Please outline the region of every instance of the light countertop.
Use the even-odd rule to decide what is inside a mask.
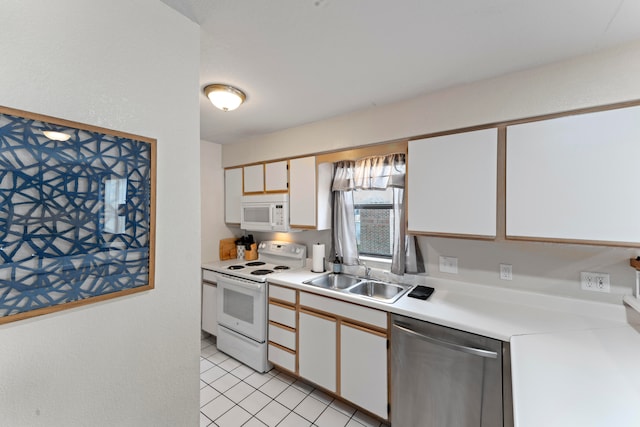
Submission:
[[[632,328],[628,319],[630,310],[621,305],[607,304],[498,288],[415,275],[410,278],[414,283],[433,287],[436,291],[425,301],[403,296],[392,305],[354,295],[304,284],[302,282],[321,275],[305,268],[270,275],[268,279],[270,283],[283,285],[363,305],[510,342],[511,348],[514,417],[515,427],[617,426],[640,426],[640,327]],[[636,325],[640,323],[637,318],[632,318]]]
[[[466,284],[449,280],[422,277],[422,284],[436,288],[434,292],[428,300],[411,299],[406,294],[393,304],[389,304],[351,294],[304,284],[302,282],[322,274],[305,269],[301,269],[269,276],[269,282],[292,287],[390,312],[415,318],[509,342],[513,336],[572,330],[579,330],[620,326],[625,319],[624,308],[607,304],[584,302],[577,303],[572,299],[544,296],[527,292],[502,290],[487,286]]]
[[[562,332],[514,337],[511,342],[513,380],[514,415],[516,427],[564,427],[569,426],[592,427],[640,427],[640,332],[627,325],[614,328]]]

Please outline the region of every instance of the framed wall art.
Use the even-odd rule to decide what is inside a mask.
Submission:
[[[154,277],[156,140],[0,106],[0,324],[154,288]]]

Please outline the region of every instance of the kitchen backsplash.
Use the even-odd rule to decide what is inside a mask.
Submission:
[[[622,296],[631,294],[635,281],[635,270],[629,266],[629,259],[640,254],[640,249],[616,248],[594,246],[511,241],[505,242],[489,242],[473,240],[419,236],[418,241],[425,261],[427,274],[431,276],[480,284],[602,302],[618,303],[622,300]],[[331,231],[316,231],[310,230],[293,233],[253,233],[257,241],[268,240],[283,240],[306,244],[309,252],[313,243],[325,243],[328,261],[332,258],[329,253],[331,244]],[[610,293],[581,290],[580,279],[580,272],[608,273],[610,277]],[[458,258],[458,274],[439,272],[439,256]],[[512,280],[501,280],[499,273],[500,263],[512,265]],[[242,230],[234,230],[239,236]]]

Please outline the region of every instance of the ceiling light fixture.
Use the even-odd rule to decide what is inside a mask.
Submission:
[[[226,112],[234,110],[240,106],[246,100],[246,95],[240,90],[232,86],[223,84],[210,84],[204,88],[204,93],[210,100],[214,106]]]
[[[48,139],[58,141],[66,141],[70,139],[71,135],[61,132],[49,130],[46,130],[42,132]]]

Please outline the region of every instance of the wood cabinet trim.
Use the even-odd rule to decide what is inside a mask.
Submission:
[[[346,147],[338,150],[333,150],[318,152],[313,152],[301,155],[272,159],[244,164],[238,164],[224,167],[225,170],[245,167],[259,164],[270,163],[313,156],[317,157],[317,163],[332,162],[332,157],[340,158],[338,160],[345,160],[340,153],[355,152],[358,150],[369,150],[378,154],[397,152],[391,149],[385,151],[385,146],[390,146],[400,147],[404,144],[407,145],[409,141],[451,134],[467,132],[491,128],[497,128],[530,122],[552,119],[561,117],[616,109],[640,105],[640,99],[601,105],[570,110],[557,113],[552,113],[528,117],[509,120],[492,122],[485,124],[452,129],[410,136],[393,140],[370,144],[366,144],[351,148]],[[355,160],[354,157],[349,160]]]
[[[278,306],[285,309],[292,310],[292,311],[296,309],[294,304],[293,306],[290,302],[289,302],[276,299],[269,297],[269,304],[276,306]]]
[[[338,322],[338,317],[334,316],[329,313],[317,311],[312,309],[309,309],[305,307],[301,307],[299,311],[301,313],[314,316],[317,317],[336,323]]]
[[[358,327],[360,329],[375,332],[382,334],[386,336],[388,330],[368,323],[359,321],[355,319],[349,318],[344,316],[321,310],[312,307],[304,306],[300,306],[300,311],[310,314],[314,314],[320,317],[329,319],[333,319],[337,322],[345,323],[354,327]]]
[[[356,147],[350,149],[335,151],[323,154],[316,154],[316,163],[334,163],[343,160],[356,160],[364,157],[376,155],[383,155],[401,152],[407,154],[408,139],[403,139],[390,142],[379,144]]]
[[[539,237],[517,236],[507,235],[505,240],[510,241],[544,242],[547,243],[559,243],[574,244],[600,246],[617,247],[628,248],[640,248],[640,242],[624,242],[612,241],[590,240],[571,239],[555,238]]]
[[[269,345],[271,345],[275,347],[292,355],[296,355],[296,351],[292,350],[277,343],[272,341],[268,341]]]
[[[338,318],[336,324],[336,394],[342,395],[341,384],[341,369],[342,361],[341,352],[342,354],[341,347],[341,332],[342,320]]]
[[[496,241],[504,241],[506,234],[506,133],[506,126],[498,126],[498,142],[497,147],[498,151],[497,156],[497,190],[496,223]]]
[[[412,230],[407,230],[407,234],[416,235],[438,237],[442,237],[464,239],[478,240],[493,241],[497,238],[493,236],[482,235],[468,234],[448,233],[438,232],[431,232]]]
[[[293,333],[296,333],[297,329],[277,322],[269,319],[268,324],[278,328],[286,330]]]
[[[368,326],[363,325],[352,322],[346,319],[342,319],[340,324],[366,333],[370,333],[383,338],[388,338],[388,332],[384,330],[381,330],[378,328],[375,329]]]

